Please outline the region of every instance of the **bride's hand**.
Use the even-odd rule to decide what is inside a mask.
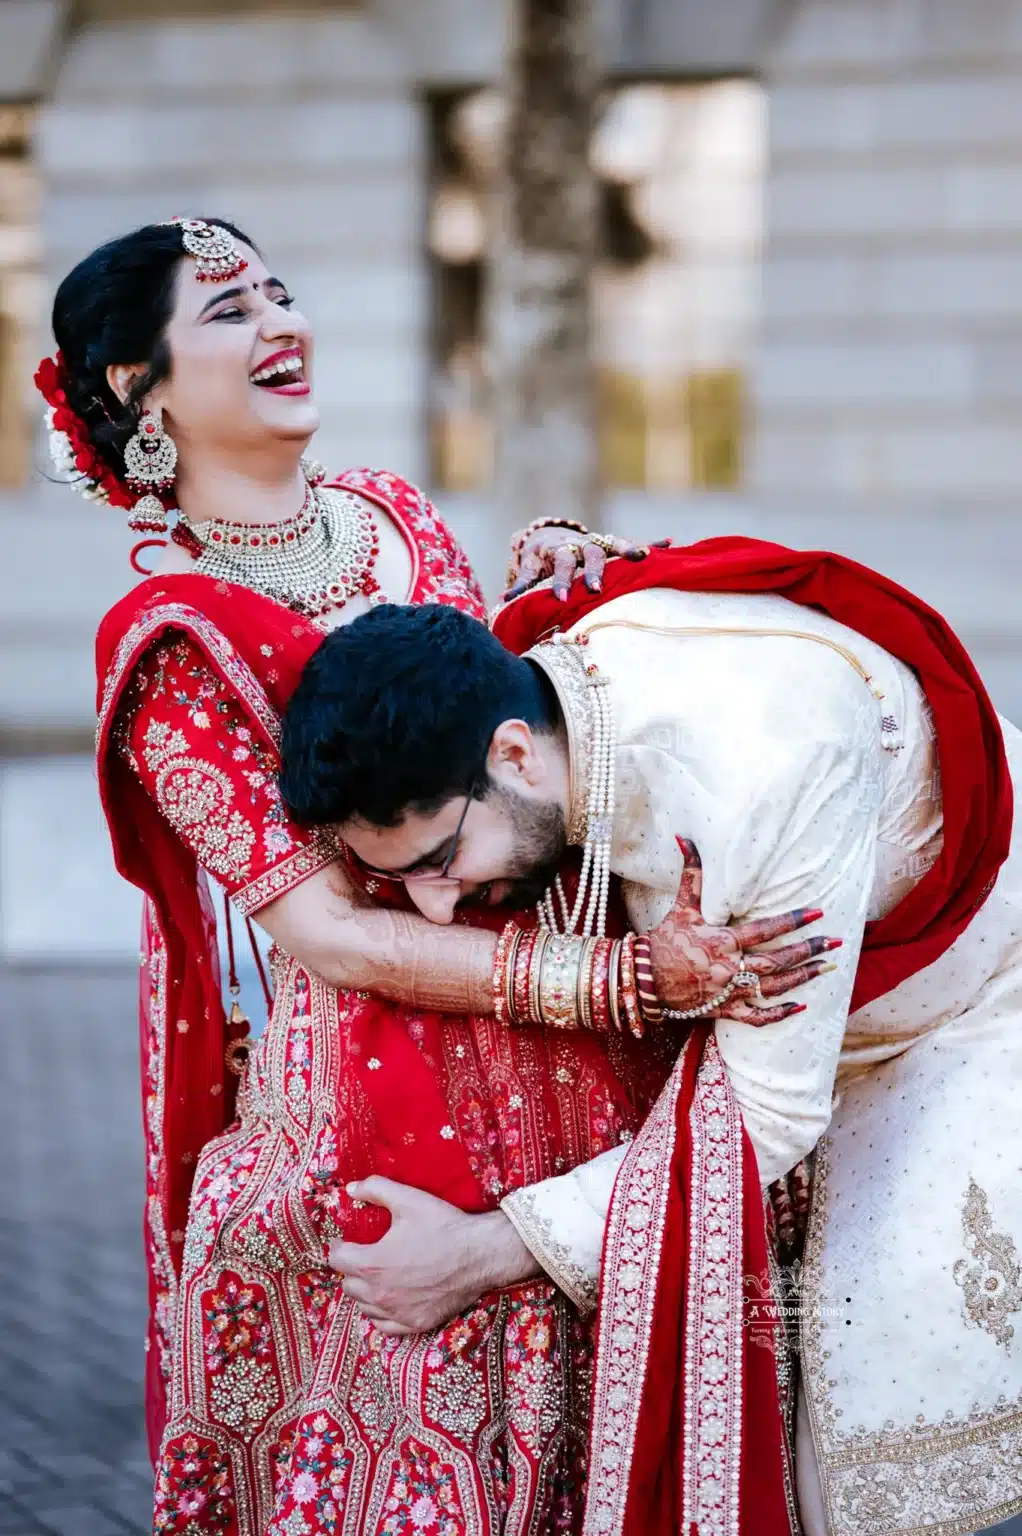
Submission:
[[[581,570],[588,588],[592,592],[600,592],[607,559],[612,555],[620,555],[633,560],[645,559],[649,546],[636,545],[625,539],[591,532],[575,525],[544,522],[539,525],[531,525],[513,537],[504,602],[514,598],[545,577],[552,576],[554,596],[566,602],[571,584]]]
[[[820,936],[772,949],[761,949],[767,942],[818,920],[823,914],[819,908],[799,908],[774,917],[754,919],[719,928],[705,922],[701,912],[702,870],[698,852],[693,842],[677,837],[684,864],[676,903],[662,923],[648,934],[656,993],[663,1007],[682,1011],[700,1008],[724,992],[740,971],[757,976],[759,998],[769,1000],[813,980],[834,966],[818,957],[840,947],[842,940]],[[758,1026],[774,1023],[803,1010],[806,1005],[792,1002],[767,1006],[749,1000],[749,990],[735,990],[719,1009],[708,1012],[704,1018],[725,1017]]]

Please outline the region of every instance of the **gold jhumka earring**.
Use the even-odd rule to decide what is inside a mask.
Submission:
[[[124,449],[125,477],[131,492],[137,496],[129,522],[131,530],[145,533],[164,534],[168,526],[165,508],[158,492],[169,490],[173,483],[177,460],[177,449],[171,437],[164,431],[161,420],[151,412],[143,410],[136,430]]]

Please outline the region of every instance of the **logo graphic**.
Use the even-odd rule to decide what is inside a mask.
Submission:
[[[834,1303],[824,1304],[817,1297],[810,1300],[804,1294],[805,1273],[801,1261],[796,1259],[793,1263],[745,1277],[744,1324],[749,1330],[751,1342],[776,1354],[781,1348],[798,1353],[801,1346],[801,1327],[804,1319],[839,1319],[850,1328],[852,1320],[849,1314],[851,1297],[844,1298],[844,1304]]]

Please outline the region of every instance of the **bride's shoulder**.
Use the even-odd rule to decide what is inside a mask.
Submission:
[[[173,574],[194,574],[195,560],[189,551],[169,539],[158,559],[154,562],[150,577],[160,577]]]

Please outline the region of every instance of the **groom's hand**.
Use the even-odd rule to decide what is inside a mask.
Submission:
[[[472,1215],[420,1190],[375,1175],[347,1186],[350,1197],[388,1209],[392,1219],[391,1227],[377,1243],[364,1244],[335,1240],[330,1244],[329,1263],[343,1275],[343,1290],[385,1335],[397,1336],[427,1332],[441,1326],[489,1291],[526,1280],[541,1272],[535,1258],[501,1211]]]

